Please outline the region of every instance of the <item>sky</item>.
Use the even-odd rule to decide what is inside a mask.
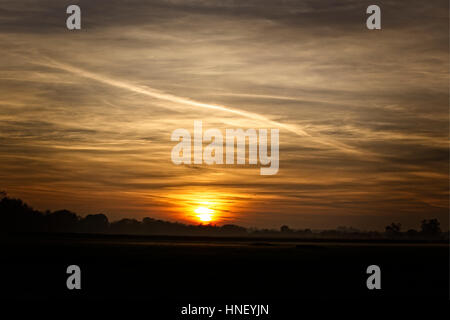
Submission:
[[[336,1],[203,1],[199,0],[143,1],[0,1],[0,189],[40,210],[69,209],[79,214],[106,213],[111,220],[148,217],[197,224],[194,210],[200,206],[214,210],[214,223],[266,228],[290,227],[320,229],[351,226],[365,230],[381,230],[392,222],[400,222],[405,230],[419,227],[422,219],[438,218],[444,229],[448,229],[449,192],[449,20],[448,1],[380,1],[382,30],[366,29],[366,9],[373,2],[352,0]],[[205,129],[217,128],[223,132],[228,128],[279,128],[279,173],[263,177],[255,165],[176,165],[171,161],[172,131],[182,127],[193,133],[194,120],[201,120]],[[77,3],[81,9],[81,30],[69,31],[66,27],[66,6]]]

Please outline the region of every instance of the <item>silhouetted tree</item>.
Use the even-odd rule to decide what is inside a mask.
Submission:
[[[90,214],[80,220],[80,231],[84,232],[93,233],[98,232],[102,233],[107,231],[109,226],[109,224],[107,216],[103,214]]]
[[[421,232],[423,235],[430,236],[435,236],[440,235],[441,231],[440,226],[440,221],[439,223],[438,219],[434,219],[426,220],[426,219],[422,221],[421,226]]]
[[[20,232],[39,231],[43,231],[44,223],[43,215],[39,212],[34,210],[26,204],[19,199],[14,199],[6,197],[6,193],[5,195],[0,201],[0,219],[2,223],[0,225],[0,229],[4,232]]]
[[[0,232],[4,234],[18,232],[76,232],[99,233],[108,232],[122,234],[148,234],[171,235],[206,235],[210,236],[221,235],[244,235],[278,237],[276,236],[316,237],[333,238],[342,237],[358,239],[365,238],[381,238],[382,234],[378,232],[363,232],[350,227],[340,227],[335,230],[325,230],[314,234],[310,229],[298,230],[291,229],[286,225],[281,226],[279,230],[269,229],[249,229],[231,224],[220,226],[209,224],[191,225],[154,219],[147,217],[140,221],[133,219],[124,219],[110,223],[106,215],[102,214],[91,214],[81,218],[77,214],[67,210],[61,210],[53,212],[47,210],[45,213],[35,210],[19,199],[9,198],[4,191],[0,191]],[[419,236],[448,238],[448,233],[442,234],[439,221],[436,219],[422,220],[421,233],[411,229],[404,233],[409,237]],[[390,236],[401,236],[401,223],[393,223],[386,227],[386,234]]]
[[[55,232],[76,232],[78,228],[78,223],[80,218],[74,213],[67,210],[59,210],[46,215],[45,218],[47,223],[48,231]]]
[[[400,235],[401,225],[400,223],[391,223],[391,225],[387,226],[386,225],[385,231],[388,236],[398,236]]]

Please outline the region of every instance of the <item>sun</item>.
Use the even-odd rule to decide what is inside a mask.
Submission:
[[[212,221],[213,216],[212,215],[214,212],[215,211],[206,207],[199,207],[194,210],[194,211],[201,222],[207,222]]]

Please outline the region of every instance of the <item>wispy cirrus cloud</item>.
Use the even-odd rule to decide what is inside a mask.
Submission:
[[[42,209],[66,207],[81,213],[106,212],[114,218],[152,216],[176,220],[182,218],[177,206],[208,195],[227,205],[227,220],[248,225],[277,226],[281,221],[293,227],[332,227],[341,224],[380,229],[394,220],[415,228],[423,217],[439,217],[444,226],[448,224],[448,5],[446,1],[401,3],[397,1],[382,1],[383,31],[371,33],[364,28],[365,6],[372,3],[357,1],[245,1],[130,1],[125,7],[122,1],[79,1],[83,14],[82,31],[73,33],[65,29],[65,8],[59,1],[3,1],[0,5],[0,65],[0,175],[2,188]],[[177,167],[170,162],[170,132],[179,127],[192,128],[193,120],[203,120],[205,127],[227,128],[280,127],[280,172],[277,176],[262,178],[253,167],[199,166]]]

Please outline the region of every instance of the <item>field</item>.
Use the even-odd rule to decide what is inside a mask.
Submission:
[[[113,236],[75,235],[22,235],[1,239],[3,291],[10,298],[107,299],[147,299],[176,303],[234,302],[238,303],[266,302],[323,298],[427,298],[448,299],[449,249],[448,244],[410,243],[390,243],[303,241],[264,239]],[[82,272],[82,290],[68,290],[66,286],[66,267],[73,264],[79,265]],[[366,268],[373,263],[381,267],[381,290],[368,290],[366,286]]]

